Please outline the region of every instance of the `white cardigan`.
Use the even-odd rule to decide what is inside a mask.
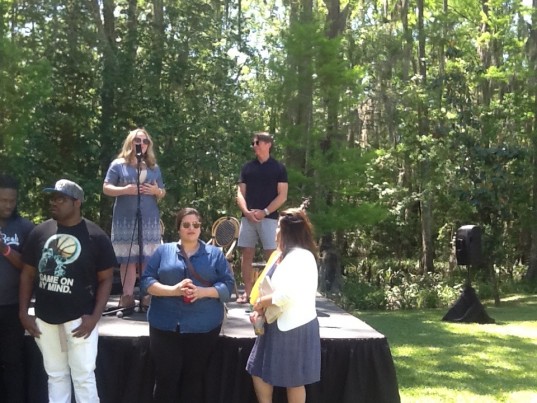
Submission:
[[[318,275],[317,266],[314,255],[310,251],[300,248],[293,248],[284,258],[275,270],[271,280],[274,291],[272,295],[272,303],[279,306],[284,310],[281,315],[277,320],[277,324],[280,331],[287,331],[296,328],[309,322],[317,317],[316,309],[315,305],[318,282]]]

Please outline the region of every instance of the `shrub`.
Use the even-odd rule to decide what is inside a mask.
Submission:
[[[350,310],[354,309],[365,310],[386,309],[390,310],[407,309],[444,308],[452,305],[460,295],[469,274],[464,270],[448,271],[446,266],[442,271],[439,263],[439,273],[417,274],[417,262],[388,260],[384,262],[367,260],[363,260],[359,266],[347,266],[342,294],[334,299],[345,309]],[[535,284],[524,282],[521,274],[525,272],[516,266],[508,275],[501,270],[496,270],[500,293],[527,292],[537,292]],[[473,285],[481,299],[491,299],[494,295],[494,287],[491,283],[477,279],[474,272],[474,280]]]
[[[356,281],[344,281],[343,294],[339,303],[347,309],[350,310],[356,309],[367,310],[384,309],[386,304],[385,301],[385,296],[383,291],[369,284]]]
[[[369,262],[360,269],[353,267],[347,269],[347,275],[344,282],[343,293],[337,302],[346,309],[357,309],[361,310],[382,309],[394,310],[405,309],[440,308],[449,306],[459,297],[463,284],[462,278],[458,280],[455,275],[446,280],[440,273],[430,274],[414,274],[415,265],[408,262],[400,262],[396,264],[391,260],[388,266],[384,268],[377,262]]]
[[[430,308],[436,308],[440,307],[441,303],[440,298],[438,294],[436,289],[422,289],[418,291],[417,300],[417,308],[423,308],[421,309]]]

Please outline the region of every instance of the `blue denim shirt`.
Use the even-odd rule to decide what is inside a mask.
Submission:
[[[229,301],[234,285],[234,278],[222,251],[218,248],[200,241],[200,247],[190,260],[199,276],[213,285],[219,294],[219,298],[204,298],[191,303],[184,303],[182,297],[166,297],[152,296],[151,304],[147,314],[150,325],[158,329],[168,331],[175,331],[179,329],[181,333],[205,333],[214,329],[222,323],[224,314],[223,302]],[[141,280],[142,291],[146,292],[149,287],[156,282],[166,285],[174,285],[188,277],[198,286],[204,286],[193,276],[188,276],[187,264],[184,259],[178,252],[177,243],[168,243],[159,246],[149,260],[144,270]]]

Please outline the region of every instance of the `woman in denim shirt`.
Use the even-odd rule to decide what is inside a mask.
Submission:
[[[148,321],[150,325],[150,349],[155,365],[155,380],[154,401],[161,403],[176,401],[179,394],[181,402],[204,402],[203,389],[204,370],[217,341],[224,316],[224,302],[228,301],[234,287],[234,279],[224,255],[219,248],[209,245],[200,240],[201,221],[199,212],[192,208],[184,208],[177,213],[176,222],[180,242],[168,243],[159,246],[148,262],[141,280],[141,288],[153,297],[148,312]]]

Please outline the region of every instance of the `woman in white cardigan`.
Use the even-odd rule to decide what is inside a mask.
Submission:
[[[315,306],[318,278],[316,256],[317,250],[313,237],[313,229],[305,211],[300,208],[284,210],[278,219],[277,242],[281,256],[266,275],[271,277],[273,292],[257,298],[251,318],[253,324],[271,304],[281,308],[282,312],[276,321],[270,324],[266,323],[263,335],[258,336],[249,358],[246,369],[252,377],[255,391],[259,403],[272,403],[273,386],[285,387],[287,391],[287,399],[289,403],[304,403],[306,399],[305,385],[320,381],[320,370],[321,354],[319,328]]]

